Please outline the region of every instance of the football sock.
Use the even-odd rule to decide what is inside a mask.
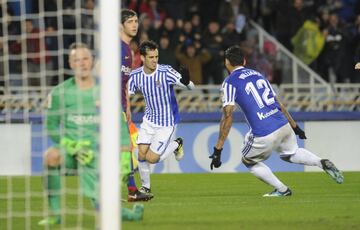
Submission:
[[[48,200],[51,213],[59,216],[61,207],[60,192],[61,184],[60,171],[60,167],[48,167],[47,170],[48,170],[48,174],[45,179],[45,185],[48,192]]]
[[[133,161],[131,157],[130,163],[131,171],[128,177],[128,185],[127,183],[128,188],[128,192],[129,194],[134,193],[137,189],[134,176]]]
[[[175,149],[180,145],[175,141],[171,141],[169,145],[167,147],[164,152],[160,157],[159,162],[160,162],[166,159],[170,154],[174,154]]]
[[[281,192],[285,192],[287,190],[287,186],[282,183],[273,173],[268,166],[261,162],[259,162],[254,165],[248,166],[249,169],[251,173],[257,177],[257,178],[270,185],[277,189],[277,190]]]
[[[141,180],[142,186],[143,186],[150,189],[150,164],[145,160],[140,160],[139,158],[138,163],[138,167]]]
[[[322,159],[319,157],[307,150],[303,148],[298,148],[295,154],[290,157],[290,161],[294,163],[302,164],[310,166],[317,166],[321,168],[322,168],[320,160]]]

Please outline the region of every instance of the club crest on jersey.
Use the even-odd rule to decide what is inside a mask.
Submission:
[[[156,80],[155,85],[156,83],[156,87],[160,87],[161,85],[160,81],[158,80]]]

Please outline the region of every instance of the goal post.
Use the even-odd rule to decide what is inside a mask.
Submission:
[[[100,9],[100,58],[101,62],[100,66],[101,96],[101,113],[100,162],[100,215],[101,229],[115,230],[120,229],[120,191],[119,186],[114,185],[114,181],[120,181],[119,176],[119,154],[113,153],[120,153],[119,141],[120,139],[120,126],[119,121],[120,115],[120,82],[119,78],[120,74],[120,44],[119,36],[120,0],[105,1],[104,0],[99,3]]]
[[[121,0],[76,0],[72,1],[50,0],[27,1],[23,0],[0,1],[0,157],[0,230],[27,229],[97,229],[116,230],[121,229],[120,140],[120,119],[121,115],[120,96],[121,83],[120,78],[120,14]],[[64,122],[59,122],[61,127],[58,133],[61,138],[55,141],[50,135],[52,131],[46,126],[51,105],[57,100],[59,104],[66,101],[65,97],[71,97],[66,90],[74,86],[66,85],[55,93],[54,89],[73,77],[75,72],[68,62],[72,52],[69,48],[71,43],[85,43],[90,49],[92,54],[87,53],[89,57],[94,56],[94,65],[99,64],[98,72],[94,69],[89,71],[97,82],[91,94],[75,93],[73,100],[75,104],[79,103],[80,113],[67,114],[67,109],[62,108],[57,111],[57,118],[69,120],[75,124],[80,123],[79,133],[84,131],[86,125],[90,122],[94,131],[91,139],[95,146],[86,146],[86,138],[75,140],[76,146],[83,145],[86,150],[98,154],[92,162],[97,166],[88,171],[96,172],[91,175],[92,182],[96,181],[95,189],[81,183],[90,177],[81,177],[81,173],[87,170],[78,164],[68,171],[68,162],[63,159],[59,165],[52,167],[44,162],[44,154],[51,147],[57,147],[62,156],[73,157],[73,165],[77,157],[69,154],[67,140],[60,140],[66,134]],[[55,216],[56,227],[48,224],[38,226],[42,221]],[[83,99],[89,95],[94,99],[92,103],[83,103]],[[55,178],[53,183],[49,183],[50,177]],[[90,104],[91,115],[86,107]],[[91,196],[86,189],[91,190]]]

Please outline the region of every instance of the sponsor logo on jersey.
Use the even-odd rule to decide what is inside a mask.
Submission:
[[[121,72],[125,74],[126,75],[130,75],[131,69],[131,68],[124,65],[122,65],[121,68]]]
[[[68,120],[70,122],[72,122],[76,124],[77,125],[89,125],[98,124],[100,120],[99,116],[93,115],[69,115]]]
[[[261,120],[265,119],[274,114],[278,112],[279,112],[278,108],[275,108],[275,109],[268,111],[270,112],[265,113],[265,114],[261,112],[257,112],[257,115],[260,120]]]

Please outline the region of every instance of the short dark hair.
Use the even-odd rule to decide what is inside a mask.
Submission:
[[[126,20],[127,20],[132,17],[137,16],[137,13],[135,11],[128,9],[122,9],[121,12],[121,23],[124,24]]]
[[[151,40],[147,40],[149,41],[145,41],[141,43],[139,49],[140,55],[146,56],[147,49],[148,50],[154,50],[158,49],[158,45],[153,41]]]
[[[236,45],[229,47],[225,52],[225,56],[224,54],[225,59],[229,59],[228,60],[232,66],[239,66],[244,64],[244,60],[245,56],[243,51],[241,47],[237,45]]]

